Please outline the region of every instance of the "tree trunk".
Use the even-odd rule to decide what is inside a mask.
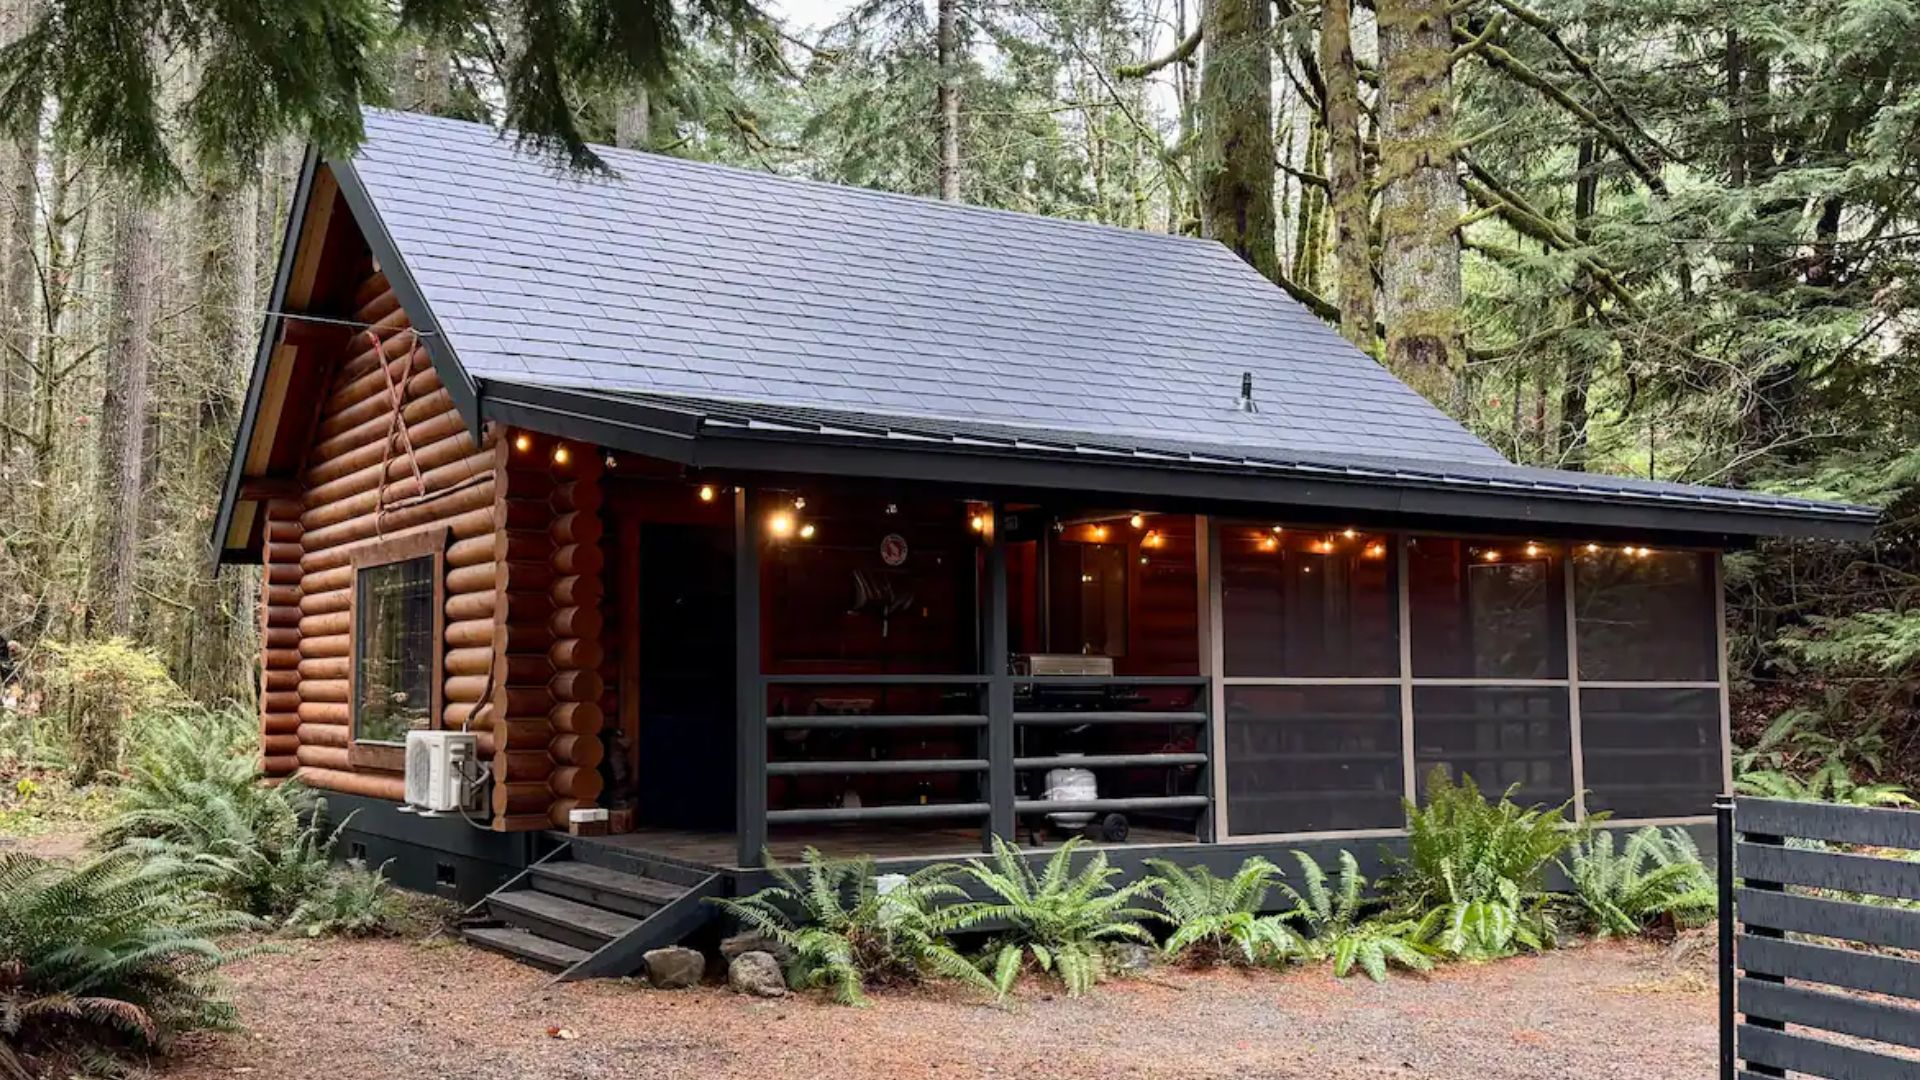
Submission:
[[[1374,274],[1370,247],[1371,225],[1369,178],[1365,172],[1357,68],[1352,48],[1352,0],[1323,0],[1320,45],[1320,65],[1326,85],[1326,124],[1328,131],[1330,205],[1335,235],[1335,256],[1338,270],[1335,298],[1341,312],[1341,334],[1357,347],[1371,354],[1375,344]]]
[[[1463,410],[1462,284],[1457,229],[1462,212],[1453,135],[1452,43],[1448,0],[1380,0],[1378,11],[1382,88],[1379,106],[1383,233],[1381,308],[1386,328],[1386,361],[1389,368],[1444,409]]]
[[[132,631],[142,502],[142,481],[150,381],[158,251],[156,213],[144,197],[123,185],[116,198],[107,349],[105,356],[105,388],[99,419],[100,441],[98,458],[94,574],[87,628],[98,633],[118,636]]]
[[[1204,234],[1220,241],[1269,278],[1279,277],[1274,194],[1275,161],[1272,112],[1271,11],[1267,0],[1207,0],[1203,12],[1204,57],[1199,95],[1198,122],[1200,133],[1195,164]]]
[[[651,115],[649,89],[644,85],[637,85],[626,91],[616,108],[615,119],[615,145],[630,149],[651,149]]]
[[[31,372],[35,339],[35,268],[37,174],[40,163],[40,95],[33,93],[27,107],[32,115],[31,130],[0,151],[0,268],[0,445],[10,460],[15,443],[15,432],[23,427],[31,411],[33,387]],[[20,37],[37,14],[37,0],[0,0],[0,45]]]
[[[192,441],[192,507],[209,507],[219,498],[259,322],[251,313],[255,294],[257,183],[239,178],[253,174],[250,168],[208,179],[197,211],[204,252],[199,269],[200,325],[195,345],[207,353],[201,367],[206,376],[201,388]],[[251,652],[249,608],[241,606],[243,585],[252,575],[233,573],[220,576],[211,549],[202,549],[200,573],[193,592],[194,617],[188,620],[175,666],[183,685],[200,700],[217,700],[244,690]],[[200,518],[196,513],[183,526],[190,530]]]
[[[1560,408],[1561,446],[1557,448],[1559,467],[1571,470],[1584,470],[1588,455],[1589,396],[1593,370],[1593,359],[1588,352],[1588,334],[1574,334],[1563,378]],[[1596,210],[1598,183],[1598,154],[1595,140],[1590,136],[1580,139],[1577,151],[1578,166],[1574,203],[1575,238],[1584,248],[1592,239],[1591,219]],[[1583,330],[1591,324],[1597,309],[1594,283],[1589,272],[1583,272],[1578,276],[1573,294],[1574,324]]]
[[[958,8],[960,0],[939,0],[937,36],[938,81],[936,106],[939,141],[938,186],[940,199],[957,202],[961,199],[960,125],[960,90],[959,71],[961,46]]]

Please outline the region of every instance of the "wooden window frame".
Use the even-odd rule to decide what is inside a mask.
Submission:
[[[417,532],[370,542],[356,547],[351,554],[352,580],[349,588],[348,625],[349,762],[353,769],[400,773],[405,769],[405,745],[378,741],[362,741],[359,736],[360,676],[359,630],[361,575],[364,570],[431,557],[432,604],[429,729],[439,729],[443,723],[447,528],[444,524]]]

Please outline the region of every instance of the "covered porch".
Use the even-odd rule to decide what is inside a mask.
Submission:
[[[618,461],[607,472],[607,635],[616,698],[601,805],[632,810],[633,831],[593,842],[650,857],[727,870],[796,861],[804,849],[904,863],[978,854],[995,834],[1037,851],[1078,836],[1140,856],[1201,844],[1223,852],[1391,839],[1435,766],[1522,798],[1633,822],[1697,823],[1728,778],[1718,551],[1671,536],[1545,525],[1528,534],[1360,511],[1341,521],[1313,513],[1166,497],[1117,498],[863,478],[689,470],[665,475]]]

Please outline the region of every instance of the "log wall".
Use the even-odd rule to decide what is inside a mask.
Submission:
[[[400,801],[405,786],[390,754],[355,754],[351,730],[352,603],[355,553],[373,543],[425,532],[445,534],[441,727],[475,729],[494,770],[493,827],[529,830],[566,822],[568,809],[593,805],[600,795],[601,597],[600,461],[594,449],[508,438],[492,429],[476,444],[382,273],[373,273],[357,289],[351,318],[372,328],[355,334],[333,366],[300,479],[300,496],[269,505],[263,606],[262,761],[268,776],[297,775],[316,788]]]

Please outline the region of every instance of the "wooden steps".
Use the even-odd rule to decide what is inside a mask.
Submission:
[[[717,914],[707,899],[722,894],[723,884],[718,874],[698,875],[678,867],[656,867],[644,861],[627,861],[618,868],[570,859],[565,854],[538,864],[488,897],[473,914],[477,919],[463,928],[463,937],[473,944],[559,974],[564,979],[631,975],[641,968],[645,951],[676,944]]]

